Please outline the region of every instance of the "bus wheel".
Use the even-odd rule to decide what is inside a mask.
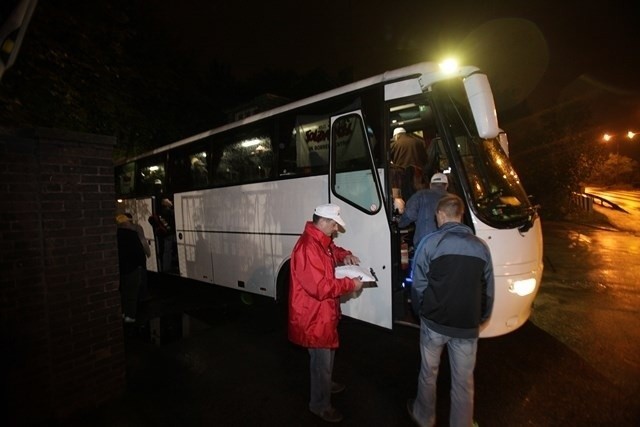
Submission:
[[[240,299],[243,304],[249,306],[253,305],[253,298],[252,294],[245,292],[244,292],[240,294]]]

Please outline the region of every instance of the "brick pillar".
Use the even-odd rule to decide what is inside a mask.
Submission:
[[[0,349],[0,386],[5,397],[0,404],[0,424],[8,425],[41,423],[53,419],[62,419],[77,412],[90,409],[121,394],[125,386],[125,359],[119,296],[112,150],[116,138],[45,129],[11,130],[0,128]],[[1,422],[6,415],[8,423]]]

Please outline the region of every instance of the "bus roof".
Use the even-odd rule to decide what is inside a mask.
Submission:
[[[197,141],[212,135],[288,111],[347,93],[384,83],[404,80],[413,78],[417,80],[422,90],[426,90],[430,85],[441,80],[457,77],[463,78],[479,71],[478,67],[468,66],[459,67],[453,72],[443,72],[436,62],[423,62],[393,70],[374,76],[334,89],[256,114],[235,122],[230,123],[214,128],[157,148],[139,155],[117,162],[122,164],[159,153]]]

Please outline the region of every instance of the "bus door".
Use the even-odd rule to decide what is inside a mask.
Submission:
[[[175,220],[177,236],[177,245],[180,276],[208,283],[213,283],[212,235],[205,232],[207,225],[207,216],[204,211],[208,193],[210,202],[213,193],[210,189],[183,193],[178,193],[174,195]]]
[[[144,232],[145,237],[151,249],[151,255],[146,260],[146,265],[147,271],[158,272],[158,252],[157,244],[152,226],[148,219],[154,214],[155,198],[153,197],[144,197],[146,198],[130,199],[126,199],[122,200],[122,204],[118,209],[124,213],[129,213],[133,216],[133,221],[141,226]]]
[[[331,118],[330,167],[330,174],[328,194],[330,202],[340,206],[342,215],[346,224],[346,230],[337,237],[335,243],[339,246],[349,250],[361,260],[360,265],[373,273],[377,278],[376,287],[365,287],[358,294],[342,297],[342,312],[347,316],[390,329],[392,328],[391,234],[384,206],[382,188],[374,163],[370,145],[370,139],[360,110]]]

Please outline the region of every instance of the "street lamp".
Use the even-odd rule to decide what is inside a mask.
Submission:
[[[602,138],[605,142],[608,142],[614,138],[614,135],[613,135],[606,133],[605,133]],[[619,152],[619,138],[616,138],[616,153],[618,156]]]
[[[614,139],[616,143],[616,154],[620,155],[619,154],[619,150],[620,140],[623,138],[621,134],[614,134],[604,133],[601,138],[603,142],[608,143]],[[628,130],[626,134],[626,138],[630,140],[634,140],[636,136],[640,136],[640,131],[636,132],[637,131],[632,131]]]

